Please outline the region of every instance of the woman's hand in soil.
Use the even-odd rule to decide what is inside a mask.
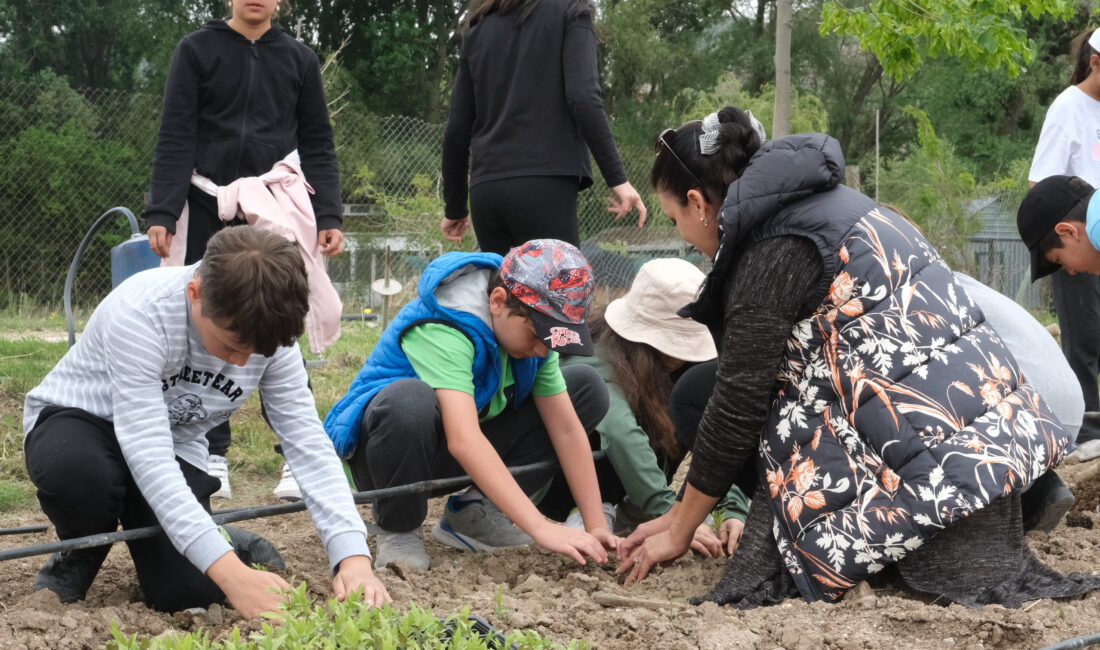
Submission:
[[[291,590],[290,585],[277,574],[253,569],[243,564],[234,553],[228,552],[215,561],[206,573],[225,594],[228,602],[245,618],[252,618],[264,612],[277,612]]]
[[[617,557],[621,562],[633,556],[634,552],[650,537],[661,532],[668,530],[671,524],[673,513],[679,504],[675,504],[667,513],[640,525],[625,539],[620,542],[617,552]]]
[[[719,538],[726,551],[726,555],[732,556],[737,548],[745,525],[743,521],[732,517],[728,517],[721,523],[719,534]]]
[[[710,525],[705,523],[699,525],[696,529],[690,545],[691,549],[709,558],[720,557],[724,555],[723,544],[719,537]]]
[[[585,555],[598,562],[606,562],[608,558],[607,553],[600,541],[590,533],[561,525],[547,522],[545,526],[539,528],[531,535],[535,542],[542,548],[569,556],[582,565],[586,564]]]
[[[355,589],[362,589],[362,599],[367,605],[379,607],[386,603],[391,603],[392,599],[383,584],[372,572],[370,558],[362,555],[355,555],[346,558],[340,562],[339,570],[333,581],[334,593],[338,601],[344,601]]]
[[[616,574],[628,573],[624,584],[628,586],[636,584],[645,578],[653,567],[658,564],[667,565],[687,552],[690,540],[682,541],[674,538],[670,531],[666,530],[650,537],[625,561],[616,569]]]

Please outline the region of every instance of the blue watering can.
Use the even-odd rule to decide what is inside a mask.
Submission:
[[[160,265],[161,260],[150,248],[147,235],[141,235],[137,219],[127,207],[115,207],[102,214],[93,224],[78,247],[67,276],[64,291],[64,304],[68,327],[69,342],[70,348],[75,342],[75,330],[71,306],[71,294],[77,268],[85,250],[98,230],[109,216],[117,212],[125,216],[129,223],[132,233],[131,238],[111,249],[111,264],[112,288],[116,287],[122,282],[134,274]]]

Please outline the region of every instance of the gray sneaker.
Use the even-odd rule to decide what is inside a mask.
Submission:
[[[446,545],[463,550],[491,552],[498,548],[529,545],[533,542],[532,538],[513,524],[489,499],[459,501],[455,495],[448,499],[443,515],[432,531],[433,538]]]
[[[376,540],[377,554],[375,558],[375,568],[380,569],[386,568],[390,563],[396,563],[413,567],[425,571],[430,568],[430,559],[425,548],[422,528],[418,525],[414,530],[405,532],[392,532],[379,530],[375,536]]]

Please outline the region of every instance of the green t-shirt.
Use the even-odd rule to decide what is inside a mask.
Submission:
[[[412,328],[401,337],[400,345],[418,377],[432,388],[457,390],[473,395],[474,387],[472,371],[475,351],[474,345],[467,336],[454,327],[438,323],[426,323]],[[567,389],[559,367],[558,353],[552,351],[536,375],[531,392],[533,396],[547,396],[559,394]],[[510,358],[504,350],[500,349],[503,372],[501,385],[479,417],[479,421],[483,422],[500,414],[507,404],[509,389],[514,383]]]

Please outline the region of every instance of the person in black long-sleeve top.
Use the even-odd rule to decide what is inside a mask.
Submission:
[[[807,601],[839,599],[847,589],[894,564],[908,587],[970,606],[998,603],[1012,608],[1034,598],[1065,597],[1100,588],[1098,576],[1054,573],[1033,555],[1024,539],[1020,494],[1027,485],[1059,462],[1072,442],[984,317],[918,230],[893,212],[839,184],[845,165],[837,142],[822,134],[800,134],[763,144],[763,131],[749,114],[731,107],[660,135],[651,179],[664,209],[686,241],[713,259],[714,266],[695,301],[679,312],[709,326],[719,351],[716,384],[699,425],[687,478],[677,503],[666,515],[641,525],[618,549],[627,585],[643,580],[653,566],[684,554],[694,530],[729,486],[749,472],[758,482],[740,545],[720,582],[701,599],[746,609],[800,595]],[[1020,466],[1017,452],[1029,458]]]
[[[647,211],[638,193],[627,180],[613,140],[601,96],[597,68],[593,10],[588,0],[472,0],[466,8],[465,35],[443,145],[443,188],[446,214],[440,226],[445,237],[457,243],[472,221],[481,250],[503,254],[512,247],[534,238],[555,238],[579,244],[576,210],[577,193],[592,184],[589,149],[615,196],[609,199],[617,219],[636,207],[641,227]]]
[[[185,265],[201,260],[210,237],[227,224],[218,218],[217,199],[190,185],[193,171],[223,186],[239,178],[265,174],[276,163],[297,149],[304,176],[315,192],[311,197],[318,230],[318,245],[325,256],[336,256],[343,250],[341,194],[337,161],[318,59],[313,51],[271,23],[276,11],[288,9],[288,0],[231,0],[232,16],[227,21],[213,20],[181,39],[175,50],[165,88],[162,119],[154,157],[152,178],[145,214],[151,250],[167,258],[177,222],[186,203],[188,213]],[[227,422],[208,433],[215,474],[227,483],[224,459],[231,437]],[[229,496],[226,484],[217,496]]]

